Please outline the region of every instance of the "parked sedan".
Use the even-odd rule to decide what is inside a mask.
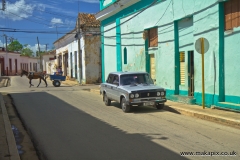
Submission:
[[[131,108],[131,106],[141,106],[139,105],[147,106],[153,106],[157,108],[157,109],[161,109],[164,107],[164,103],[168,100],[165,99],[166,93],[165,89],[158,86],[154,85],[153,81],[150,76],[147,72],[113,72],[109,74],[107,79],[105,83],[102,83],[100,88],[100,92],[103,96],[103,100],[107,106],[111,105],[111,101],[115,101],[120,103],[121,107],[124,112],[129,112]]]

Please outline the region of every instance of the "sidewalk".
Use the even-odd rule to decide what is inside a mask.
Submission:
[[[225,110],[215,109],[205,107],[205,109],[202,108],[204,107],[197,105],[192,105],[181,103],[175,102],[168,100],[165,104],[164,110],[165,110],[176,113],[176,114],[180,114],[193,117],[202,119],[217,123],[224,125],[225,125],[240,129],[240,113],[238,112],[229,111]],[[97,87],[93,89],[90,89],[90,91],[96,93],[96,94],[100,94],[99,86],[97,89]]]
[[[0,93],[0,131],[0,159],[3,160],[20,160],[20,159],[17,148],[16,143],[12,130],[6,107],[5,106],[5,105],[2,94]],[[8,77],[0,77],[0,91],[2,87],[7,87],[7,86],[9,79]]]

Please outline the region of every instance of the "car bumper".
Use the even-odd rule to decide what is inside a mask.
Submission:
[[[165,98],[157,99],[151,98],[153,99],[132,99],[131,101],[131,99],[126,103],[129,105],[149,105],[147,104],[152,105],[164,103],[168,100]]]

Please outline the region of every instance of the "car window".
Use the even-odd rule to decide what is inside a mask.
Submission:
[[[114,76],[115,75],[111,74],[108,76],[107,83],[112,83],[113,81]]]
[[[121,76],[121,80],[120,85],[124,85],[139,84],[153,84],[153,82],[149,75],[147,74],[129,74],[127,75],[123,75]]]
[[[112,83],[114,84],[118,83],[119,85],[119,76],[117,75],[113,75],[113,79]]]

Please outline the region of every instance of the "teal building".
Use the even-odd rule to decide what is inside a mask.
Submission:
[[[240,110],[240,63],[240,0],[203,0],[199,1],[187,0],[100,0],[100,11],[95,16],[101,23],[101,44],[102,66],[102,81],[105,81],[109,72],[116,71],[145,71],[149,72],[157,85],[164,87],[167,91],[167,98],[174,101],[202,105],[203,89],[203,81],[204,83],[205,99],[204,104],[208,107],[213,106],[233,110]],[[205,38],[209,43],[203,47],[208,50],[204,54],[204,66],[203,68],[202,54],[198,53],[199,44],[195,42],[200,38]],[[204,80],[202,74],[204,70]]]

